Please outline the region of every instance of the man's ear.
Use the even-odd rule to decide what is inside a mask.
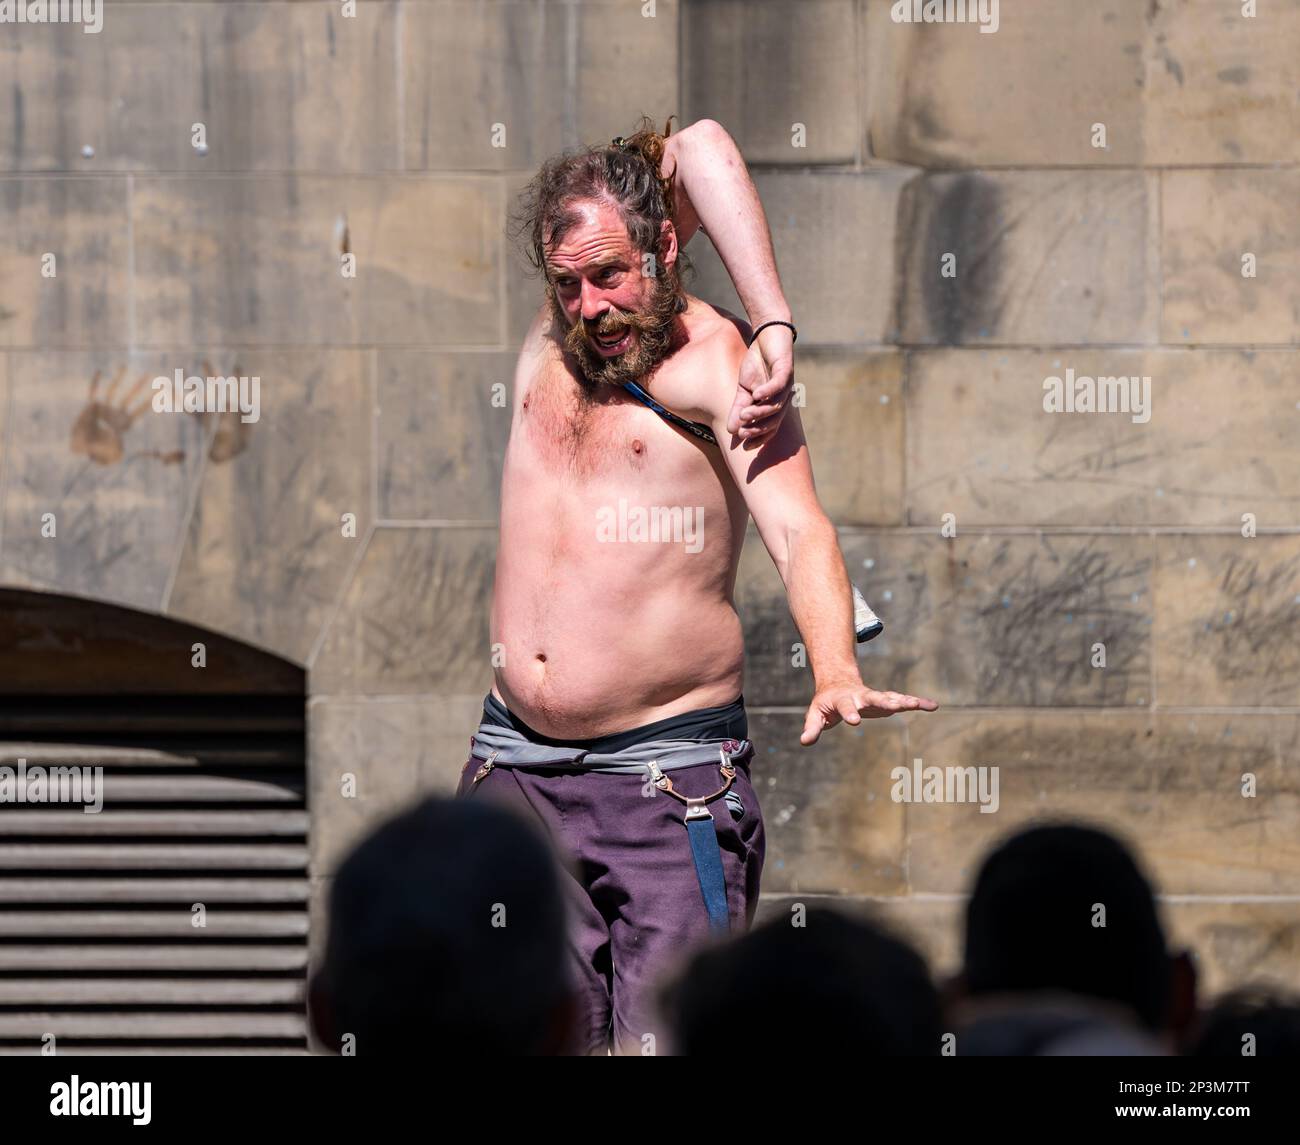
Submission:
[[[664,220],[661,224],[658,246],[659,250],[658,257],[665,268],[672,267],[677,260],[679,249],[677,232],[671,220]]]

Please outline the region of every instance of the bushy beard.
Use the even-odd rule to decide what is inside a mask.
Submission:
[[[638,332],[634,342],[625,352],[613,357],[603,357],[595,347],[582,321],[571,326],[548,283],[547,293],[559,329],[566,330],[563,347],[576,361],[580,381],[590,395],[603,386],[621,387],[627,381],[645,382],[673,348],[676,316],[682,307],[676,276],[669,273],[655,279],[649,304],[644,310],[632,311],[610,310],[591,333],[606,336],[632,329]]]

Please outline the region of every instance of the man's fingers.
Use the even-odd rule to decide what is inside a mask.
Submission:
[[[839,715],[847,724],[856,725],[861,722],[860,706],[853,695],[845,695],[838,698],[835,703],[836,709]]]
[[[779,414],[762,420],[743,425],[738,435],[741,440],[746,446],[760,444],[762,440],[776,431],[780,425],[780,418]]]
[[[859,689],[829,689],[819,694],[808,710],[800,741],[805,747],[815,744],[823,731],[836,725],[842,721],[851,726],[858,726],[863,719],[886,718],[899,712],[919,710],[934,711],[939,707],[934,700],[893,691],[879,691],[864,687]]]
[[[910,706],[908,702],[910,698],[902,694],[892,691],[878,693],[878,706],[891,711],[898,711],[905,710]]]
[[[897,710],[921,710],[930,711],[937,710],[937,702],[927,698],[893,692],[886,693]]]
[[[834,713],[827,716],[815,702],[809,709],[805,721],[805,726],[800,738],[801,745],[809,746],[817,742],[822,731],[838,722],[840,717]]]
[[[742,427],[748,422],[768,419],[780,413],[783,408],[783,403],[750,404],[741,410]]]
[[[749,392],[741,385],[737,390],[733,404],[726,423],[728,432],[734,435],[739,433],[742,426],[741,418],[743,409],[747,406],[752,404],[752,398]]]
[[[772,375],[761,379],[752,389],[751,393],[754,401],[777,404],[783,404],[788,398],[792,392],[791,380],[788,374],[782,376]]]
[[[937,710],[938,706],[935,700],[891,691],[887,692],[869,691],[865,698],[865,705],[874,709],[876,713],[886,716],[897,712],[914,710],[931,711]]]

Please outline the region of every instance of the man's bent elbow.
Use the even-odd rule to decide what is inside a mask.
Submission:
[[[689,125],[682,128],[671,136],[670,139],[680,139],[688,135],[692,138],[719,133],[726,134],[725,130],[720,123],[713,119],[705,117],[694,121]]]

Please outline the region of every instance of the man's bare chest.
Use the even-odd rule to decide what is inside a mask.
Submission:
[[[561,362],[541,362],[521,397],[512,433],[511,450],[525,455],[531,464],[555,475],[585,478],[629,474],[648,479],[652,473],[674,481],[691,472],[704,476],[713,470],[699,445],[624,390],[606,386],[595,393],[586,392]]]

